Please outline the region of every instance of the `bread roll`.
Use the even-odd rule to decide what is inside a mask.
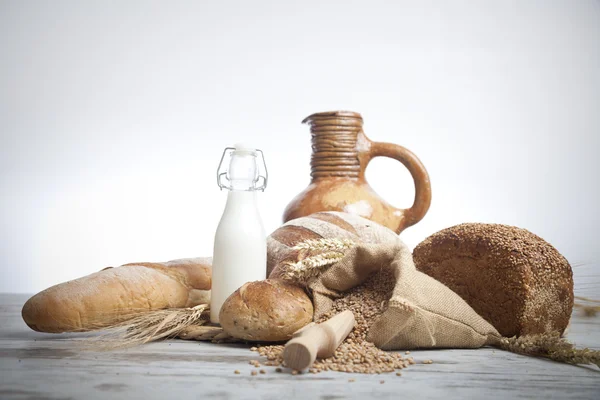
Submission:
[[[460,296],[478,313],[495,327],[502,335],[510,337],[517,335],[557,332],[562,334],[568,325],[573,305],[573,284],[572,271],[568,262],[556,249],[539,237],[526,230],[515,227],[497,224],[466,223],[445,229],[430,236],[415,248],[413,254],[416,267],[446,285]]]
[[[311,322],[313,318],[313,306],[311,300],[302,288],[279,280],[269,280],[250,282],[244,285],[227,298],[222,307],[219,316],[220,323],[225,332],[236,338],[251,341],[284,341],[290,339],[293,333]]]
[[[298,252],[291,249],[302,241],[311,239],[332,238],[350,239],[358,243],[378,243],[395,242],[400,239],[395,232],[377,223],[355,215],[341,212],[321,212],[289,221],[273,232],[267,239],[267,277],[272,278],[278,278],[280,273],[278,266],[283,263],[297,261]]]
[[[290,221],[273,232],[267,239],[267,274],[270,280],[254,282],[245,285],[228,298],[221,309],[220,323],[228,334],[241,339],[253,341],[277,341],[288,340],[295,331],[311,321],[313,312],[312,303],[303,289],[279,281],[280,264],[297,261],[299,253],[291,248],[308,239],[335,238],[345,238],[357,242],[374,243],[395,242],[399,240],[398,235],[389,229],[371,221],[355,215],[338,212],[322,212]]]
[[[211,282],[211,258],[196,258],[178,260],[162,263],[141,263],[129,264],[114,268],[108,268],[81,278],[53,286],[35,295],[26,302],[22,310],[22,317],[29,327],[35,331],[58,333],[99,329],[116,323],[137,312],[169,308],[189,307],[209,302]]]

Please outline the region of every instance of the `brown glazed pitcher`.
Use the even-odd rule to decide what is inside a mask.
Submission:
[[[363,119],[359,113],[346,111],[335,111],[312,114],[302,122],[309,124],[312,136],[311,183],[303,192],[296,196],[286,208],[283,216],[284,222],[320,211],[341,211],[356,214],[381,224],[399,233],[420,221],[428,211],[431,200],[431,189],[428,173],[420,161],[412,152],[401,146],[389,143],[373,142],[366,137],[362,129]],[[398,209],[389,204],[378,196],[369,185],[365,178],[365,171],[371,159],[380,156],[393,158],[399,161],[409,170],[415,185],[415,198],[412,206],[407,209]]]

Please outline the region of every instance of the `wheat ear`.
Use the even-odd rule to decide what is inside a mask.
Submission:
[[[332,251],[343,252],[347,249],[351,247],[356,243],[348,239],[343,239],[335,238],[329,239],[323,238],[321,239],[309,239],[299,243],[295,245],[292,249],[295,250],[307,250],[311,252],[325,252]]]
[[[500,343],[501,348],[515,353],[548,358],[556,361],[573,364],[594,364],[600,366],[600,351],[586,348],[580,349],[576,348],[575,345],[563,338],[557,333],[547,333],[549,334],[526,335],[519,337],[503,338]]]
[[[176,337],[187,328],[193,325],[203,325],[208,319],[208,313],[209,307],[206,303],[189,308],[179,308],[150,311],[140,314],[106,329],[106,332],[100,335],[86,340],[86,344],[93,350],[108,350],[131,347],[166,338]]]
[[[318,276],[330,266],[342,259],[347,249],[354,246],[354,242],[346,239],[334,239],[319,239],[307,240],[297,244],[291,249],[299,252],[298,261],[294,262],[288,262],[283,265],[281,276],[284,280],[288,280],[301,284],[307,284]]]

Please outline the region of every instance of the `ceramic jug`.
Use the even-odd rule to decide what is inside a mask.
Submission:
[[[309,186],[292,200],[285,209],[283,217],[284,222],[321,211],[340,211],[359,215],[383,225],[398,233],[420,221],[428,211],[431,200],[431,190],[429,176],[424,166],[414,154],[405,148],[395,144],[370,141],[363,131],[363,119],[359,113],[346,111],[334,111],[312,114],[302,122],[309,124],[312,137],[311,182]],[[391,205],[377,195],[365,179],[365,171],[371,159],[377,157],[389,157],[400,161],[409,171],[414,181],[415,189],[415,198],[412,206],[407,209],[400,209]]]

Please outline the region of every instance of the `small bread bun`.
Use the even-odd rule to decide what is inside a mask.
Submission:
[[[227,298],[222,307],[219,316],[219,321],[225,332],[236,338],[251,341],[284,341],[290,339],[295,332],[311,322],[313,318],[313,306],[311,300],[302,288],[277,280],[268,279],[263,281],[248,282]]]
[[[426,239],[415,248],[413,254],[416,268],[446,285],[460,296],[479,314],[496,328],[502,335],[510,337],[517,335],[557,332],[562,334],[568,325],[573,305],[573,280],[571,267],[566,259],[552,246],[541,238],[526,230],[511,226],[497,224],[465,223],[437,232]]]

